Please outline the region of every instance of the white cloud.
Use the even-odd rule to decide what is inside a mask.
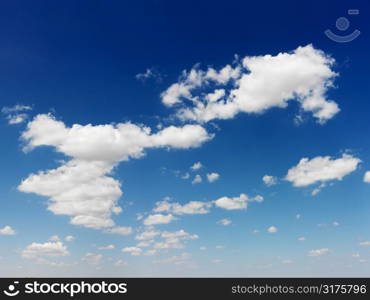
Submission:
[[[32,110],[32,107],[27,105],[20,105],[18,104],[12,107],[3,107],[1,111],[3,112],[1,113],[7,114],[17,112]]]
[[[122,252],[126,253],[130,253],[133,256],[137,256],[141,255],[142,251],[142,249],[137,247],[126,247],[122,249]]]
[[[256,195],[255,197],[250,199],[250,201],[252,201],[259,202],[259,203],[264,201],[264,197],[260,195]]]
[[[195,234],[190,234],[182,229],[174,232],[163,232],[161,235],[162,238],[169,239],[179,238],[183,240],[192,240],[200,238]]]
[[[146,251],[145,251],[144,255],[147,256],[153,256],[157,254],[158,252],[158,250],[156,249],[151,249]]]
[[[3,107],[1,111],[4,115],[5,114],[9,124],[11,125],[23,123],[28,117],[28,114],[23,112],[25,111],[32,110],[32,106],[22,105],[16,105],[12,107]]]
[[[328,253],[329,253],[329,249],[327,248],[320,248],[322,249],[312,250],[308,252],[308,256],[319,256],[324,255]]]
[[[16,231],[9,226],[5,226],[4,228],[0,229],[0,235],[15,235],[16,233]]]
[[[300,237],[299,236],[298,241],[305,241],[307,239],[304,237]]]
[[[240,194],[240,196],[231,198],[229,197],[222,197],[216,200],[215,201],[215,205],[218,207],[229,210],[233,210],[246,209],[247,207],[248,196],[245,194]]]
[[[168,263],[172,263],[177,265],[181,264],[185,264],[184,263],[192,258],[192,255],[189,253],[181,253],[181,254],[167,258],[159,260],[153,261],[153,263],[157,264]]]
[[[233,224],[231,223],[233,222],[229,219],[225,218],[220,220],[216,223],[224,226],[226,226]]]
[[[220,178],[220,175],[217,173],[209,173],[211,174],[207,174],[207,178],[210,183],[212,183],[216,181]]]
[[[336,221],[335,221],[331,224],[335,227],[336,227],[340,225],[340,223]]]
[[[116,227],[110,228],[104,231],[106,232],[106,233],[122,235],[128,235],[132,233],[132,229],[133,228],[129,227],[119,226],[121,227]]]
[[[264,175],[262,178],[263,181],[265,185],[269,186],[276,185],[277,183],[277,177],[269,175]]]
[[[202,162],[198,162],[194,163],[191,167],[190,166],[191,170],[195,171],[201,169],[203,167],[201,163]]]
[[[115,226],[111,216],[119,213],[123,210],[118,205],[118,200],[122,194],[120,182],[110,177],[114,168],[119,162],[128,160],[132,158],[139,158],[145,155],[144,150],[148,148],[171,147],[169,148],[185,149],[199,146],[206,141],[212,138],[203,127],[196,125],[186,125],[182,127],[169,126],[152,135],[150,128],[129,123],[121,123],[114,125],[82,125],[76,124],[68,128],[63,122],[55,120],[52,115],[37,115],[33,121],[29,122],[26,130],[22,135],[23,140],[27,143],[25,149],[27,151],[39,146],[53,146],[57,151],[73,158],[58,168],[29,175],[18,187],[21,192],[35,193],[49,198],[48,209],[55,214],[71,216],[71,224],[98,229]]]
[[[214,247],[217,249],[223,249],[226,247],[222,245],[218,245]]]
[[[358,243],[361,245],[359,246],[370,246],[370,241],[366,241]]]
[[[114,265],[118,267],[124,266],[128,265],[126,264],[128,263],[120,259],[116,261]]]
[[[278,229],[276,228],[278,227],[272,226],[271,226],[266,230],[270,233],[276,233]]]
[[[234,67],[227,65],[218,72],[212,67],[205,71],[194,68],[189,72],[184,72],[178,83],[173,84],[161,94],[162,102],[167,106],[178,106],[177,116],[184,120],[194,120],[200,122],[206,122],[216,119],[230,119],[240,112],[249,113],[262,113],[273,107],[285,108],[290,100],[296,100],[300,105],[303,111],[312,112],[314,116],[321,124],[330,119],[339,112],[338,104],[326,98],[326,91],[333,86],[333,79],[338,75],[331,70],[334,60],[323,52],[310,45],[304,47],[300,47],[289,53],[280,53],[276,56],[268,55],[262,56],[246,57]],[[202,94],[203,88],[215,90]],[[228,90],[224,89],[227,85],[232,87]],[[196,96],[192,93],[197,91]]]
[[[202,182],[202,178],[199,174],[195,176],[192,182],[192,184],[198,184]]]
[[[145,231],[137,235],[136,235],[135,239],[138,240],[150,240],[159,235],[160,233],[159,231],[153,230],[148,230],[146,231]]]
[[[367,171],[364,175],[363,181],[367,183],[370,183],[370,171]]]
[[[282,264],[291,264],[294,262],[292,260],[286,259],[284,260],[282,260]]]
[[[151,78],[156,78],[159,83],[162,79],[162,78],[161,74],[152,68],[147,68],[145,72],[143,73],[139,73],[135,75],[136,79],[143,81],[145,81]]]
[[[111,244],[110,245],[102,246],[97,249],[99,250],[111,250],[115,249],[115,246]]]
[[[199,236],[195,234],[190,234],[187,232],[183,230],[178,230],[180,231],[170,232],[164,232],[160,235],[164,240],[160,242],[155,243],[153,247],[155,249],[181,249],[185,247],[183,241],[199,239]]]
[[[199,249],[202,251],[208,250],[207,249],[207,247],[203,246],[202,245]]]
[[[10,115],[7,117],[9,125],[13,125],[22,123],[28,118],[28,114],[23,113],[19,114]]]
[[[152,214],[154,215],[149,215],[144,221],[144,225],[148,225],[146,226],[152,225],[163,224],[167,224],[177,219],[171,214],[167,215],[159,214]]]
[[[69,235],[65,237],[65,241],[67,242],[71,242],[75,240],[75,237],[70,235]]]
[[[151,244],[155,241],[153,240],[144,240],[140,242],[136,245],[136,246],[140,248],[143,248],[151,246]]]
[[[24,258],[31,259],[37,258],[45,256],[50,257],[65,256],[69,255],[67,248],[62,242],[58,241],[57,242],[35,243],[33,243],[29,245],[21,252],[21,256]]]
[[[185,180],[190,178],[190,174],[187,172],[181,176],[182,177],[180,178]]]
[[[102,254],[86,253],[83,259],[81,259],[89,264],[93,265],[97,265],[102,263],[103,256]]]
[[[156,202],[156,206],[153,211],[156,212],[164,212],[171,213],[179,215],[188,214],[208,214],[213,203],[209,202],[195,201],[191,201],[183,205],[180,204],[176,202],[162,201]]]
[[[331,180],[342,180],[343,177],[355,171],[358,165],[361,161],[360,159],[356,158],[349,154],[343,154],[341,158],[333,159],[329,156],[324,156],[326,157],[319,156],[312,159],[302,158],[297,165],[289,169],[285,179],[293,183],[294,186],[299,187],[307,186],[313,184],[317,182],[323,182]]]
[[[58,235],[54,235],[50,237],[49,240],[52,241],[60,241],[60,237],[59,239]]]

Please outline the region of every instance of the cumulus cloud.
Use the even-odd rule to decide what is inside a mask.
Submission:
[[[171,223],[172,221],[176,220],[176,216],[175,218],[172,214],[165,215],[161,214],[151,214],[153,215],[149,215],[144,221],[144,225],[151,226],[149,225],[167,224]]]
[[[29,151],[38,146],[51,146],[72,159],[55,169],[45,171],[41,171],[37,174],[32,174],[22,181],[18,188],[22,192],[38,194],[49,198],[48,209],[58,215],[67,215],[71,217],[70,223],[96,229],[114,227],[115,224],[111,215],[120,213],[122,209],[118,206],[118,199],[122,196],[121,183],[110,176],[119,162],[144,156],[146,148],[158,148],[163,147],[179,149],[185,149],[199,146],[203,143],[212,138],[203,127],[196,125],[186,125],[182,127],[170,126],[152,134],[150,128],[129,123],[121,123],[114,125],[82,125],[76,124],[69,128],[62,122],[57,120],[51,115],[42,114],[35,117],[33,121],[28,123],[26,131],[21,136],[26,143],[25,150]]]
[[[190,168],[191,170],[195,171],[201,169],[203,167],[201,163],[202,162],[197,162],[193,164]]]
[[[183,230],[178,230],[180,231],[170,232],[166,231],[161,234],[161,239],[162,237],[163,241],[157,242],[154,244],[153,248],[158,250],[169,249],[181,249],[185,247],[184,242],[190,240],[194,240],[199,238],[199,236],[195,234],[190,234],[187,232]]]
[[[93,265],[97,265],[102,263],[103,256],[102,254],[86,253],[82,260],[88,263],[89,264]]]
[[[126,247],[122,249],[122,252],[131,254],[133,256],[137,256],[141,255],[142,251],[142,249],[137,247]]]
[[[122,235],[128,235],[132,233],[132,228],[130,227],[118,226],[120,227],[115,227],[105,230],[106,233]]]
[[[359,246],[370,246],[370,241],[366,241],[358,243],[361,245]]]
[[[335,61],[322,51],[315,49],[312,45],[302,46],[289,53],[280,53],[274,56],[270,55],[246,57],[234,66],[227,65],[218,71],[212,68],[203,71],[197,67],[188,72],[184,71],[178,82],[173,84],[161,94],[162,102],[167,106],[177,106],[177,116],[183,120],[193,120],[199,122],[206,122],[216,119],[229,119],[241,112],[248,113],[262,113],[273,107],[286,108],[290,100],[296,100],[303,111],[311,112],[319,123],[324,123],[340,111],[337,104],[326,97],[327,90],[333,86],[333,80],[337,75],[331,68]]]
[[[137,235],[136,235],[135,239],[138,240],[142,241],[145,240],[150,240],[152,239],[160,234],[160,231],[152,230],[147,230],[143,232]]]
[[[69,235],[65,237],[65,241],[67,242],[71,242],[75,240],[75,237],[70,235]]]
[[[278,229],[276,228],[278,227],[272,226],[271,226],[266,230],[270,233],[276,233]]]
[[[370,183],[370,171],[367,171],[364,175],[363,181],[367,183]]]
[[[297,165],[289,169],[285,179],[293,183],[293,186],[302,187],[310,185],[319,182],[323,183],[324,182],[332,180],[341,180],[347,175],[351,173],[356,170],[361,160],[349,154],[343,154],[341,158],[334,159],[329,156],[324,156],[326,157],[319,156],[312,159],[306,158],[302,158]]]
[[[192,182],[192,184],[198,184],[202,182],[202,178],[199,174],[195,176]]]
[[[57,242],[35,243],[33,243],[29,245],[21,252],[21,257],[29,259],[33,259],[45,256],[48,257],[52,257],[65,256],[69,255],[67,248],[62,242],[58,241]]]
[[[216,223],[224,226],[226,226],[233,224],[231,223],[233,222],[229,219],[225,218],[220,220]]]
[[[216,181],[220,178],[220,175],[219,174],[214,172],[214,173],[207,174],[207,180],[211,183],[215,182]]]
[[[165,201],[160,201],[156,203],[156,206],[153,211],[158,213],[162,212],[171,213],[178,215],[189,214],[206,214],[210,212],[210,207],[211,209],[212,204],[211,202],[193,201],[191,201],[183,205],[179,203],[175,202],[171,202],[164,200]]]
[[[247,207],[248,196],[245,194],[240,194],[240,196],[231,198],[229,197],[222,197],[216,200],[215,201],[215,205],[218,207],[228,210],[235,210],[246,209]]]
[[[121,259],[120,259],[116,261],[114,265],[117,267],[126,266],[127,264],[127,262],[126,262]]]
[[[329,253],[329,249],[327,248],[320,248],[322,249],[313,250],[309,251],[307,255],[310,256],[319,256],[324,255]]]
[[[274,176],[268,175],[264,175],[262,178],[263,181],[265,185],[270,186],[277,184],[277,178]]]
[[[166,231],[161,234],[162,241],[156,242],[153,246],[153,248],[159,251],[161,250],[172,249],[180,249],[185,248],[185,246],[184,242],[191,240],[195,240],[199,238],[199,236],[195,234],[191,234],[182,229],[177,231],[171,232]]]
[[[111,244],[109,245],[98,247],[98,250],[111,250],[115,249],[115,246]]]
[[[177,264],[175,265],[183,264],[192,258],[192,255],[189,253],[182,253],[178,255],[177,255],[167,258],[159,260],[153,261],[153,263],[158,264],[159,264],[166,263],[164,264],[170,263]]]
[[[54,235],[50,237],[49,240],[52,241],[60,241],[60,239],[58,235]]]
[[[16,231],[9,226],[5,226],[4,228],[0,229],[0,235],[15,235],[16,233]]]

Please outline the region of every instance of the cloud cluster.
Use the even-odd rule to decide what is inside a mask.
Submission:
[[[9,124],[12,125],[23,123],[28,117],[28,114],[25,112],[33,109],[32,108],[31,106],[23,105],[19,105],[19,104],[12,107],[3,107],[1,111],[6,117],[8,121]]]
[[[231,119],[240,112],[249,113],[262,113],[273,107],[285,108],[290,100],[296,100],[303,111],[311,112],[319,123],[324,123],[339,112],[338,104],[326,98],[326,92],[333,84],[333,80],[337,75],[331,68],[334,63],[333,59],[321,51],[316,49],[312,45],[302,46],[289,53],[280,53],[275,56],[270,55],[246,57],[234,66],[227,65],[218,71],[212,68],[201,70],[197,67],[188,72],[184,71],[179,81],[173,84],[161,94],[162,102],[168,107],[174,106],[178,107],[176,115],[183,120],[191,120],[199,122],[206,122],[216,119]]]
[[[69,255],[67,248],[62,242],[58,241],[57,242],[35,243],[33,243],[27,246],[21,253],[22,258],[33,259],[43,257],[50,257],[65,256]]]
[[[164,200],[156,203],[156,206],[153,211],[155,212],[162,213],[160,212],[172,213],[177,215],[190,214],[206,214],[210,212],[210,209],[212,205],[213,204],[209,202],[195,201],[191,201],[183,205],[179,204],[181,203],[166,201],[168,200]]]
[[[18,187],[21,192],[35,193],[49,198],[48,209],[57,215],[67,215],[71,217],[71,224],[97,229],[116,226],[111,216],[119,213],[123,210],[118,206],[118,199],[122,196],[121,183],[110,176],[119,162],[141,157],[145,155],[144,150],[148,148],[166,148],[185,149],[197,147],[213,137],[203,127],[196,125],[186,125],[182,127],[170,126],[152,134],[150,128],[129,123],[121,123],[114,125],[82,125],[76,124],[69,128],[62,122],[57,120],[51,115],[42,114],[35,117],[33,121],[28,123],[26,131],[21,136],[26,143],[25,150],[29,150],[41,146],[51,146],[71,159],[57,168],[29,175]]]

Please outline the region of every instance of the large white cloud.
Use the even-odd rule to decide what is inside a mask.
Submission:
[[[22,138],[28,143],[25,149],[31,149],[38,146],[54,146],[57,151],[79,160],[90,161],[118,162],[127,160],[131,158],[138,158],[143,156],[145,148],[169,147],[183,149],[197,147],[212,138],[202,126],[196,125],[186,125],[182,127],[169,126],[152,135],[150,127],[139,126],[129,122],[112,125],[82,125],[76,124],[71,127],[66,127],[64,123],[56,120],[53,116],[42,114],[37,116],[34,120],[28,123],[27,130],[22,134]]]
[[[206,71],[194,68],[189,72],[184,71],[178,82],[173,84],[161,94],[163,103],[167,106],[178,106],[177,115],[180,119],[201,122],[206,122],[216,119],[230,119],[240,112],[251,113],[262,113],[273,107],[285,108],[290,100],[297,100],[304,111],[311,112],[318,122],[323,123],[332,118],[339,111],[338,104],[326,98],[326,92],[332,85],[333,80],[337,75],[331,68],[335,60],[311,45],[304,47],[300,47],[289,53],[280,53],[275,56],[270,55],[246,57],[234,66],[227,65],[219,71],[209,67]]]
[[[57,242],[35,243],[33,243],[29,245],[21,252],[21,256],[24,258],[33,259],[43,257],[50,257],[65,256],[69,255],[67,248],[62,242],[58,241]]]
[[[213,137],[200,125],[186,125],[182,127],[170,126],[152,134],[150,128],[129,123],[121,123],[114,125],[82,125],[76,124],[69,128],[62,122],[57,120],[51,115],[42,114],[35,117],[33,121],[29,122],[26,130],[21,136],[26,143],[25,150],[29,150],[39,146],[51,146],[60,152],[72,158],[58,168],[29,175],[18,187],[21,192],[35,193],[49,198],[48,209],[55,214],[71,216],[71,223],[95,229],[113,227],[115,224],[111,216],[119,213],[123,210],[118,206],[118,200],[122,194],[120,182],[109,176],[119,162],[142,157],[146,148],[152,148],[167,147],[181,149],[197,147]],[[120,233],[116,229],[112,228],[109,232]]]
[[[298,187],[302,187],[307,186],[313,184],[317,182],[323,182],[331,180],[342,180],[343,177],[351,173],[356,170],[361,160],[349,154],[343,154],[341,158],[334,159],[329,156],[324,157],[320,156],[311,159],[307,158],[302,158],[297,165],[289,169],[285,179],[293,183],[294,186]]]

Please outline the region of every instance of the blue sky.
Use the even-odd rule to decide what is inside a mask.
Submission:
[[[0,72],[1,126],[0,237],[0,276],[369,276],[370,250],[369,218],[370,160],[368,83],[370,64],[368,59],[369,5],[363,1],[327,3],[283,1],[267,5],[243,1],[211,2],[136,1],[129,4],[116,1],[64,1],[60,4],[41,1],[13,1],[0,4]],[[338,43],[327,38],[323,32],[328,29],[343,36],[358,28],[362,35],[349,43]],[[339,16],[350,20],[349,28],[342,32],[334,27]],[[348,9],[359,9],[359,15],[348,15]]]

